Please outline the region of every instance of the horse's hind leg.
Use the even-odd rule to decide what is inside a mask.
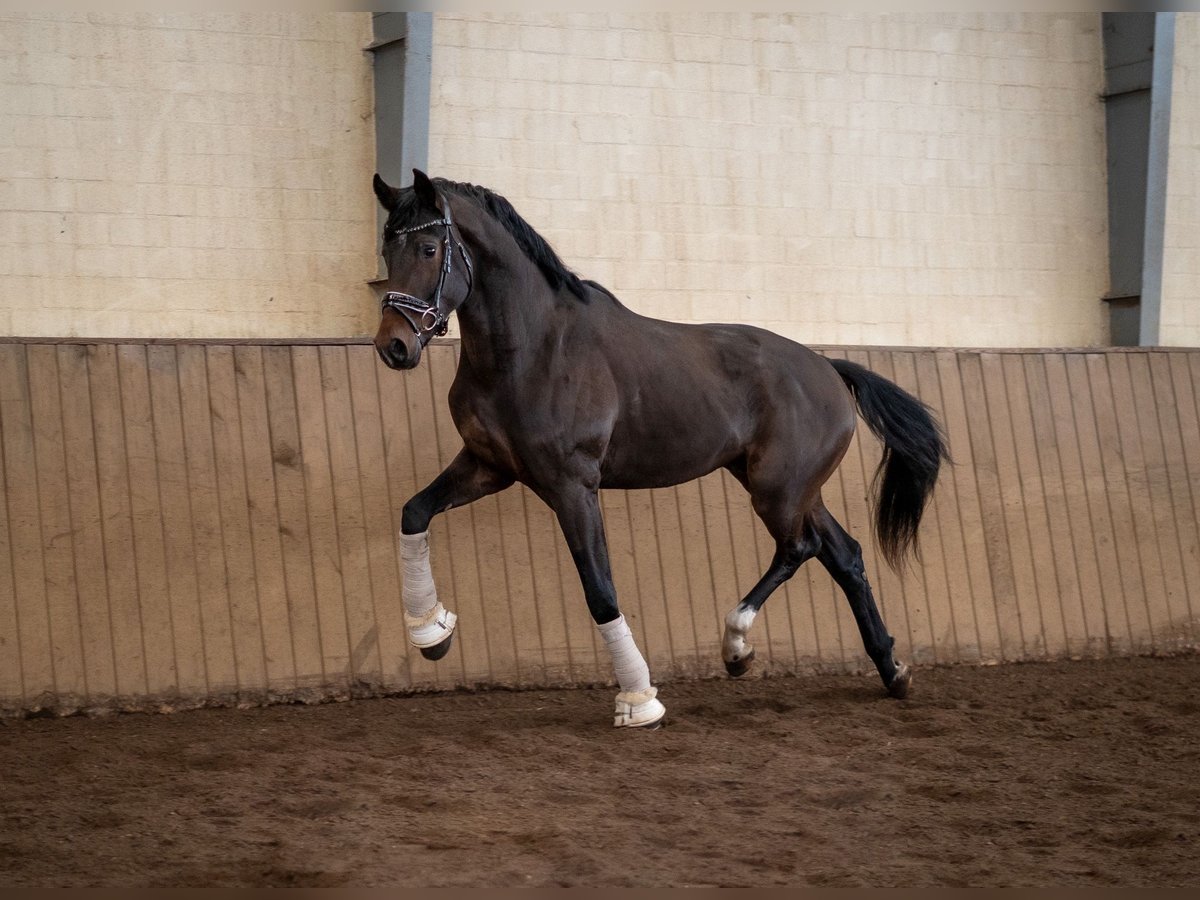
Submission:
[[[726,616],[722,650],[723,659],[728,673],[735,678],[747,672],[754,657],[754,648],[746,642],[746,636],[760,609],[775,590],[794,575],[800,566],[818,552],[820,541],[807,527],[799,538],[778,540],[776,550],[770,568],[739,604]]]
[[[860,545],[822,505],[813,511],[812,522],[821,539],[819,559],[846,595],[858,626],[866,651],[874,663],[890,695],[902,699],[907,695],[911,681],[911,673],[908,666],[897,661],[894,656],[894,639],[888,632],[881,618],[865,573]]]

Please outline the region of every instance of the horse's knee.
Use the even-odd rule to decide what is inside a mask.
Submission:
[[[427,531],[432,515],[426,504],[422,503],[418,497],[414,497],[405,504],[402,511],[401,530],[404,534],[418,534]]]

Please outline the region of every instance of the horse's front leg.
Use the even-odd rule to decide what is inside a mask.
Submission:
[[[514,479],[489,467],[464,449],[431,484],[411,498],[404,506],[399,543],[403,572],[402,598],[405,609],[405,621],[410,641],[428,660],[439,660],[449,651],[457,618],[438,601],[429,560],[428,526],[433,517],[452,508],[464,505],[510,486]]]
[[[631,631],[618,607],[611,573],[604,529],[597,492],[583,485],[574,485],[554,492],[539,492],[554,510],[579,573],[589,611],[610,652],[619,689],[616,700],[614,723],[615,727],[656,727],[665,717],[665,707],[657,698],[657,689],[651,685],[648,666],[634,641]]]

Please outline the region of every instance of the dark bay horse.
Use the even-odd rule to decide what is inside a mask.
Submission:
[[[897,660],[864,572],[860,547],[823,505],[821,488],[840,463],[852,437],[858,411],[884,446],[874,492],[877,538],[887,561],[896,566],[914,546],[920,521],[947,450],[940,427],[924,404],[887,380],[856,364],[826,358],[769,331],[745,325],[687,325],[657,320],[633,313],[597,283],[580,279],[502,196],[477,186],[430,178],[414,170],[414,186],[397,190],[375,175],[374,189],[388,216],[382,239],[388,279],[375,345],[382,360],[393,369],[414,368],[430,338],[445,331],[447,316],[456,310],[461,332],[461,357],[448,402],[464,447],[447,469],[404,505],[400,538],[405,616],[411,642],[432,660],[447,652],[457,617],[438,602],[429,565],[427,529],[433,516],[522,482],[554,511],[579,573],[589,610],[611,653],[618,685],[616,726],[656,726],[666,713],[617,604],[597,492],[603,488],[639,489],[671,486],[725,467],[742,485],[777,546],[769,570],[726,617],[722,656],[731,675],[743,675],[755,655],[745,636],[764,601],[808,559],[817,557],[847,596],[867,651],[891,696],[905,697],[911,678],[908,666]]]

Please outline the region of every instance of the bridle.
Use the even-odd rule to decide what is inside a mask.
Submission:
[[[463,303],[469,297],[473,286],[473,265],[461,240],[452,240],[453,221],[447,202],[444,218],[397,231],[396,236],[419,232],[432,227],[442,226],[446,229],[443,241],[443,263],[433,298],[430,302],[402,292],[390,291],[383,295],[381,303],[381,313],[389,308],[400,314],[413,329],[423,346],[433,337],[445,335],[451,310],[443,309],[442,298],[444,284],[452,268],[453,244],[457,244],[466,269],[467,293]]]

